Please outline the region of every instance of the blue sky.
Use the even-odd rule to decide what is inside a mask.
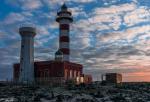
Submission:
[[[18,28],[21,26],[32,26],[37,28],[37,34],[35,38],[35,60],[53,60],[55,51],[58,49],[58,25],[55,21],[56,14],[59,9],[61,4],[66,3],[73,15],[75,21],[71,25],[71,29],[70,33],[71,43],[70,42],[71,50],[71,61],[79,63],[84,65],[84,72],[93,75],[94,79],[100,76],[101,73],[112,72],[118,72],[123,73],[123,81],[150,81],[147,77],[150,77],[150,12],[150,0],[1,0],[0,7],[0,56],[0,79],[3,80],[12,78],[12,67],[13,63],[19,62],[20,48],[20,41],[21,39],[18,33]]]

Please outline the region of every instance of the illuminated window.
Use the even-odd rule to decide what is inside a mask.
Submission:
[[[74,71],[74,77],[76,77],[76,71]]]
[[[64,75],[67,80],[67,75],[68,77],[67,73],[67,69],[65,69],[65,74]]]
[[[81,83],[84,83],[84,77],[80,77],[81,79]]]
[[[70,78],[72,78],[72,70],[70,70]]]

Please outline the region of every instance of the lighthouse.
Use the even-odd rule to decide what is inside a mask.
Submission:
[[[27,82],[32,84],[33,81],[39,85],[61,85],[71,81],[75,82],[77,84],[84,83],[88,83],[92,82],[92,78],[91,75],[87,75],[83,73],[83,65],[69,61],[70,50],[69,45],[70,40],[69,36],[69,32],[70,24],[73,22],[72,13],[68,11],[68,9],[66,5],[64,3],[61,7],[61,9],[58,13],[57,11],[57,16],[56,20],[59,24],[59,47],[55,54],[55,60],[51,60],[39,61],[34,62],[33,55],[33,51],[34,47],[33,45],[34,41],[34,37],[36,34],[35,28],[29,27],[23,27],[19,29],[20,34],[22,39],[21,42],[21,54],[20,63],[18,63],[14,64],[14,71],[13,75],[14,81],[18,82],[19,81],[25,83]]]
[[[62,60],[64,61],[68,61],[69,63],[70,48],[69,41],[70,43],[69,33],[70,27],[70,23],[74,22],[73,21],[72,13],[68,11],[67,7],[64,3],[61,7],[61,10],[57,13],[57,17],[56,20],[59,24],[59,50],[63,53],[63,57]]]
[[[20,62],[20,75],[19,80],[21,83],[28,84],[26,83],[30,84],[34,82],[34,36],[36,35],[36,31],[35,28],[29,27],[21,27],[19,30],[19,32],[21,36],[21,47]]]

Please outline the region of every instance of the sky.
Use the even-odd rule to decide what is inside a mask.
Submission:
[[[123,74],[123,81],[150,81],[150,0],[0,0],[0,65],[0,80],[8,80],[12,79],[13,73],[13,64],[19,62],[20,50],[20,42],[21,38],[18,32],[19,27],[25,26],[29,26],[36,27],[37,31],[34,41],[35,53],[34,51],[35,61],[50,60],[54,60],[54,53],[58,50],[59,31],[58,24],[55,20],[57,12],[60,10],[60,6],[65,2],[69,9],[73,13],[74,22],[70,25],[71,29],[70,33],[71,61],[82,64],[84,67],[84,73],[88,74],[92,74],[94,80],[100,80],[100,75],[107,72],[117,72]]]

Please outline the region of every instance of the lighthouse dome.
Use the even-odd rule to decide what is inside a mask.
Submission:
[[[59,51],[56,51],[55,55],[63,55],[63,52],[61,50],[57,50]]]
[[[56,51],[55,56],[55,61],[63,61],[63,52],[61,50],[57,50],[59,51]]]

